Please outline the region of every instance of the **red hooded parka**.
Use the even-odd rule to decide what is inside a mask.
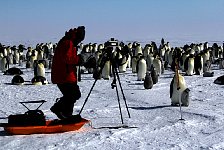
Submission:
[[[77,57],[77,50],[74,44],[73,43],[76,39],[76,29],[70,29],[69,32],[66,32],[64,37],[60,40],[57,46],[53,57],[51,75],[51,79],[53,84],[73,83],[76,83],[77,81],[77,76],[76,71],[77,71],[76,67],[79,63],[80,59],[78,55]]]

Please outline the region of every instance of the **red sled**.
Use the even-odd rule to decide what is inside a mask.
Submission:
[[[83,118],[79,115],[74,115],[68,118],[60,120],[56,119],[52,120],[46,120],[44,114],[41,110],[37,109],[46,101],[42,100],[38,101],[34,101],[22,102],[19,102],[29,110],[23,114],[11,115],[7,117],[8,119],[8,123],[0,123],[0,127],[4,127],[4,129],[8,134],[17,135],[39,134],[62,133],[60,132],[76,131],[80,129],[85,124],[90,122],[90,121]],[[41,103],[39,107],[34,110],[30,110],[25,104],[27,103]]]
[[[72,131],[76,131],[78,130],[84,125],[90,121],[83,118],[82,118],[80,122],[79,122],[64,124],[55,123],[55,120],[50,120],[46,121],[46,125],[44,126],[7,126],[7,122],[4,126],[4,130],[9,134],[16,135],[21,135],[38,134],[42,134],[59,133]]]

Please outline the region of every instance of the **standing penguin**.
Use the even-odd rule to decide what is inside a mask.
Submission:
[[[144,88],[147,89],[151,89],[153,87],[153,83],[151,75],[149,71],[147,71],[146,74],[144,81]]]
[[[162,64],[161,60],[159,56],[156,56],[153,60],[153,65],[155,68],[157,72],[157,73],[159,77],[162,73]]]
[[[153,60],[154,60],[153,54],[149,53],[151,54],[147,55],[146,60],[147,66],[147,70],[151,71],[151,65],[153,64]]]
[[[119,70],[119,72],[126,72],[127,66],[127,60],[128,58],[124,55],[119,54],[119,58],[117,59],[120,59],[120,63],[118,68]]]
[[[18,50],[16,49],[14,52],[14,62],[12,63],[16,64],[19,64],[19,60],[20,54]]]
[[[174,76],[171,82],[170,87],[170,92],[171,104],[172,106],[176,106],[179,105],[179,99],[181,99],[181,102],[182,106],[188,106],[189,104],[189,91],[191,91],[187,88],[185,80],[183,76],[179,74],[178,70],[177,72]]]
[[[195,57],[194,62],[194,66],[195,74],[197,75],[201,75],[203,71],[203,57],[199,54],[198,53]]]
[[[158,81],[158,75],[156,70],[154,66],[152,64],[151,69],[151,75],[153,83],[154,84],[156,84]]]
[[[109,59],[108,61],[106,61],[104,66],[102,70],[102,78],[106,80],[109,80],[110,79],[111,69],[111,64]]]
[[[44,63],[38,63],[37,68],[37,76],[40,76],[45,77],[45,68],[43,64]]]
[[[132,73],[137,73],[137,57],[135,55],[133,58],[132,56],[131,63],[132,69]]]
[[[127,63],[127,68],[131,68],[131,55],[129,53],[128,55],[127,58],[128,56]]]
[[[137,80],[140,81],[144,80],[147,69],[146,60],[145,60],[143,55],[141,56],[140,57],[137,64]]]
[[[194,55],[192,54],[190,54],[189,57],[187,57],[184,63],[184,67],[186,71],[186,75],[191,76],[194,74]]]
[[[37,61],[35,61],[34,66],[34,76],[40,76],[45,77],[45,68],[43,64],[44,63],[40,63]]]
[[[26,68],[31,68],[32,67],[31,64],[30,60],[27,60],[26,63]]]
[[[7,56],[3,56],[5,57],[1,58],[1,67],[0,67],[3,73],[4,72],[8,69],[9,69],[9,61]]]
[[[32,54],[30,58],[30,60],[31,68],[35,67],[34,66],[34,63],[37,59],[35,52],[35,49],[34,51],[33,49]]]

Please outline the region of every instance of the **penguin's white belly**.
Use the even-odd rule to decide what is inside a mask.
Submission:
[[[144,80],[146,73],[147,69],[146,62],[145,60],[140,60],[138,66],[138,71],[137,75],[138,79],[136,80]]]
[[[104,66],[103,70],[102,71],[102,78],[109,80],[110,78],[110,61],[107,61]]]
[[[41,62],[39,65],[38,63],[37,70],[37,76],[40,76],[45,77],[45,69],[43,64]]]
[[[128,63],[126,57],[125,57],[123,58],[122,59],[122,63],[120,64],[123,64],[119,66],[119,72],[126,72],[127,64]]]
[[[186,85],[185,78],[184,80],[183,76],[179,76],[179,88],[181,89],[177,90],[177,84],[176,79],[174,79],[173,88],[172,86],[173,90],[173,91],[171,99],[171,103],[175,104],[179,104],[180,93],[181,95],[183,91],[187,88]]]
[[[189,59],[188,63],[188,67],[187,72],[186,70],[187,75],[193,75],[194,71],[194,59]]]

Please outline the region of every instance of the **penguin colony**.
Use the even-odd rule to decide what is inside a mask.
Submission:
[[[136,81],[142,82],[145,89],[152,89],[154,85],[158,83],[161,75],[164,73],[164,70],[169,70],[175,72],[175,67],[176,65],[175,60],[177,60],[178,69],[178,82],[179,90],[177,87],[177,79],[174,74],[173,79],[170,84],[170,97],[172,105],[179,105],[179,99],[181,99],[181,103],[184,107],[189,105],[189,95],[190,91],[185,83],[184,76],[204,75],[202,77],[212,77],[214,74],[211,69],[211,64],[218,64],[220,69],[224,68],[224,59],[223,45],[221,46],[215,43],[209,46],[208,42],[196,44],[198,43],[187,44],[181,47],[171,47],[169,42],[167,42],[162,38],[161,42],[157,44],[153,41],[144,45],[137,42],[127,43],[120,42],[116,49],[108,60],[102,65],[102,59],[104,52],[106,46],[102,43],[98,44],[96,43],[80,44],[78,48],[78,53],[84,54],[84,60],[88,60],[89,57],[93,57],[97,63],[95,67],[89,68],[81,67],[80,72],[83,73],[86,71],[93,74],[93,78],[109,80],[113,76],[112,67],[112,60],[117,62],[116,66],[119,73],[125,73],[129,69],[136,77]],[[30,82],[35,85],[44,85],[49,83],[45,77],[45,69],[51,69],[51,64],[55,49],[58,44],[46,43],[37,44],[36,47],[29,47],[25,48],[24,45],[14,46],[7,46],[0,44],[0,71],[6,75],[13,75],[12,84],[19,85],[24,84],[24,80],[22,76],[23,72],[17,68],[31,68],[34,72],[34,76]],[[223,78],[219,78],[214,82],[218,84],[224,84]],[[99,74],[99,70],[103,71]]]
[[[54,52],[54,48],[57,47],[50,42],[50,43],[43,44],[45,43],[37,44],[35,48],[29,47],[25,48],[25,46],[21,44],[18,46],[8,46],[2,45],[0,42],[0,68],[1,72],[5,75],[12,75],[13,77],[11,81],[11,84],[16,85],[21,85],[25,83],[25,81],[22,76],[24,72],[19,68],[30,69],[34,71],[34,75],[31,81],[30,82],[34,85],[44,85],[49,83],[45,77],[45,69],[51,69],[51,64]]]

